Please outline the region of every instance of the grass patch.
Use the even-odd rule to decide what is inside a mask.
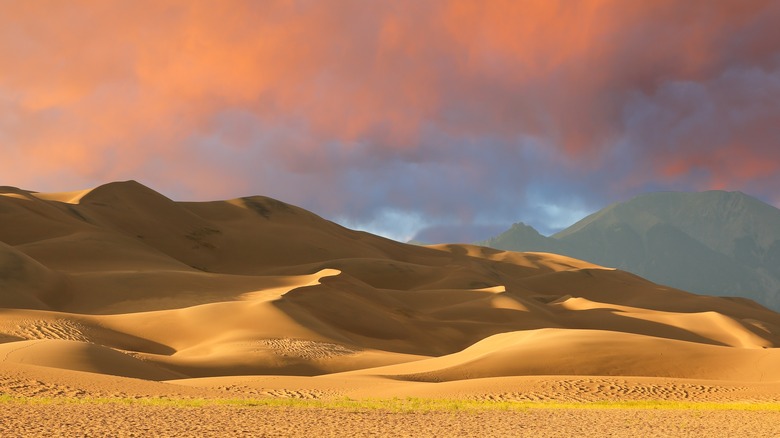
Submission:
[[[354,411],[379,410],[394,412],[427,412],[432,411],[455,412],[470,412],[502,410],[507,411],[521,411],[533,409],[610,409],[707,411],[780,411],[780,402],[705,402],[653,400],[641,401],[554,402],[502,401],[446,399],[406,398],[378,399],[355,399],[347,398],[316,400],[310,399],[276,398],[244,399],[218,399],[151,397],[140,398],[124,397],[29,397],[0,394],[0,404],[35,404],[40,405],[63,404],[108,404],[186,408],[198,408],[216,406],[309,409],[332,409]]]

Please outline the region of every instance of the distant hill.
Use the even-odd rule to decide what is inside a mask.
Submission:
[[[740,192],[708,191],[699,193],[682,193],[668,192],[645,194],[623,203],[617,203],[587,217],[568,228],[550,237],[543,236],[526,224],[516,224],[500,235],[480,244],[504,250],[553,252],[632,272],[655,282],[702,294],[747,297],[774,309],[780,309],[780,210]]]

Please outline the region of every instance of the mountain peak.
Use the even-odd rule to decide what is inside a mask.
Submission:
[[[533,226],[526,224],[523,222],[516,222],[518,223],[514,223],[511,227],[511,231],[512,230],[528,233],[535,235],[541,235]]]
[[[558,242],[554,239],[542,235],[533,227],[522,222],[519,222],[512,225],[510,229],[495,237],[483,242],[479,242],[480,245],[487,246],[499,249],[512,250],[519,248],[523,251],[527,251],[557,253],[561,253],[561,249]]]

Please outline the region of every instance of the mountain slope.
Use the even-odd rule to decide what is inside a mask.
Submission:
[[[524,251],[548,248],[554,252],[629,271],[659,283],[703,294],[746,297],[780,310],[780,210],[740,192],[709,191],[700,193],[655,193],[643,195],[624,203],[614,204],[585,218],[572,226],[548,238],[536,235],[525,228],[520,234],[515,227],[484,243],[489,246],[507,250]]]

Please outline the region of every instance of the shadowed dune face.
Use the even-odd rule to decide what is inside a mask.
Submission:
[[[296,207],[263,196],[202,203],[177,203],[133,181],[83,191],[42,194],[4,187],[0,198],[0,361],[157,380],[191,377],[246,375],[311,375],[378,376],[414,381],[450,381],[489,377],[562,374],[585,375],[615,375],[779,381],[780,315],[749,301],[700,296],[656,285],[634,275],[554,254],[509,252],[468,245],[411,246],[344,228]]]

